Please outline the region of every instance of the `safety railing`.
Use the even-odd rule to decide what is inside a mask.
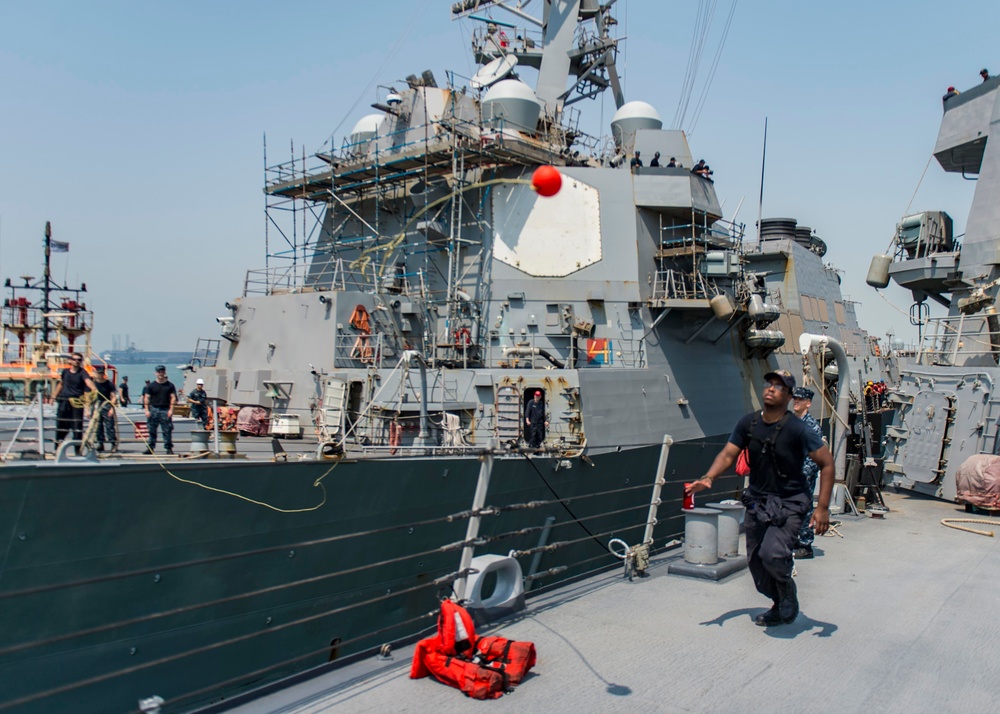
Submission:
[[[960,315],[928,319],[924,326],[923,338],[916,356],[918,364],[931,365],[959,365],[967,358],[988,355],[994,360],[1000,359],[1000,319],[992,315]]]

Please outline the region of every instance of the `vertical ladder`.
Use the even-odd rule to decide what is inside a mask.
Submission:
[[[522,422],[521,409],[521,393],[516,385],[499,385],[496,389],[496,403],[495,407],[496,419],[496,437],[503,443],[516,443],[520,439]]]

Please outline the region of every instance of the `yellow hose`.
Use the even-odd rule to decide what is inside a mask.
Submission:
[[[995,533],[991,530],[980,530],[952,524],[956,523],[973,523],[993,525],[997,523],[997,521],[982,519],[961,519],[951,518],[941,520],[941,524],[951,528],[990,537],[994,537]]]

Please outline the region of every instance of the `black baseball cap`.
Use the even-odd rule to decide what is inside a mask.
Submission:
[[[791,393],[796,387],[795,378],[791,373],[786,370],[778,370],[767,373],[764,376],[765,381],[776,379],[780,381]]]
[[[157,372],[165,372],[167,368],[163,365],[157,365],[154,371]]]
[[[812,400],[816,394],[811,390],[804,387],[797,387],[792,391],[793,398],[798,399],[803,399]]]

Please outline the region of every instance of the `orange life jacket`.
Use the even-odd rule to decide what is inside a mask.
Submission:
[[[429,675],[441,682],[459,689],[469,697],[477,699],[499,698],[506,690],[504,673],[454,655],[447,655],[436,650],[439,640],[436,636],[418,642],[411,667],[410,678],[421,678]]]
[[[481,637],[476,641],[476,648],[479,653],[474,660],[486,667],[497,670],[503,673],[508,683],[513,686],[520,684],[523,678],[536,662],[536,652],[534,644],[530,642],[519,642],[497,636]]]

